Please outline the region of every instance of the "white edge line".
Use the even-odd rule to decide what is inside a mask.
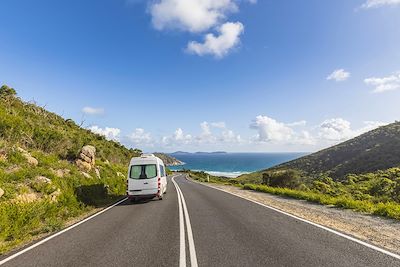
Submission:
[[[127,198],[125,198],[121,200],[102,210],[66,228],[40,241],[4,259],[0,261],[0,265],[2,265],[11,260],[31,250],[36,247],[37,247],[54,238],[78,226],[109,210],[110,209],[127,200]]]
[[[183,207],[185,215],[186,224],[187,228],[188,241],[189,245],[190,258],[191,266],[193,267],[197,267],[198,265],[197,258],[194,241],[189,215],[185,199],[181,190],[179,186],[177,184],[177,187],[179,191],[179,193],[182,199]]]
[[[198,182],[191,179],[188,179],[188,180],[198,184],[224,192],[246,200],[262,206],[280,213],[301,221],[312,225],[316,227],[320,228],[337,235],[367,247],[387,255],[400,260],[400,255],[394,253],[378,247],[358,239],[337,231],[322,225],[313,222],[299,217],[278,209],[259,202],[246,198],[235,193],[229,192],[215,187]]]
[[[174,179],[175,177],[174,175],[171,180],[173,183],[177,192],[178,201],[179,211],[179,215],[180,235],[180,253],[179,266],[182,267],[186,267],[186,255],[185,234],[184,221],[182,209],[181,199],[177,185]]]

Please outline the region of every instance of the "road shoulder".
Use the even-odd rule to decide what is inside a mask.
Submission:
[[[382,218],[375,216],[367,215],[352,211],[308,202],[307,201],[287,198],[266,193],[240,189],[240,188],[228,185],[202,183],[200,184],[235,194],[242,197],[283,211],[307,220],[330,228],[383,248],[398,254],[400,253],[400,222],[390,219]]]

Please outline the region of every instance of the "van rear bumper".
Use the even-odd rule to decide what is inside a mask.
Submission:
[[[128,199],[144,199],[148,198],[150,199],[158,196],[158,192],[157,194],[153,194],[139,195],[129,195],[129,194],[127,195]]]

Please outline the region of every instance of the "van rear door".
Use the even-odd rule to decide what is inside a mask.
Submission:
[[[157,169],[157,165],[152,163],[150,164],[145,164],[131,165],[130,169],[129,184],[129,192],[142,195],[149,194],[153,194],[157,193],[158,186]]]

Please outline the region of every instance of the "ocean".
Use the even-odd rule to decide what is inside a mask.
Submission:
[[[265,169],[284,162],[298,158],[307,154],[308,153],[176,153],[169,154],[185,163],[184,165],[170,167],[171,170],[176,170],[189,169],[195,171],[204,171],[209,174],[217,176],[236,177],[243,174]]]

